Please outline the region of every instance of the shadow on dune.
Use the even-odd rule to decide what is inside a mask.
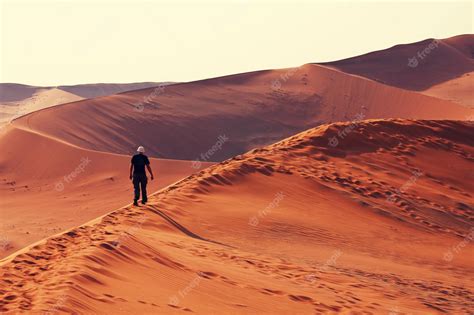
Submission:
[[[148,210],[160,216],[179,230],[186,235],[195,239],[196,239],[216,244],[228,247],[234,248],[234,247],[220,242],[208,239],[207,239],[196,234],[189,230],[185,227],[180,224],[166,214],[160,210],[158,210],[155,206],[149,205],[148,204],[147,209]]]

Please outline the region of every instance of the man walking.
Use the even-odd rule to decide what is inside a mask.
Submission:
[[[139,146],[137,150],[138,153],[133,156],[131,160],[130,173],[130,178],[133,182],[134,188],[134,201],[133,205],[138,206],[138,200],[140,196],[140,188],[142,195],[142,204],[147,204],[147,193],[146,189],[147,183],[147,178],[145,169],[145,165],[151,176],[151,180],[155,179],[154,178],[153,174],[148,157],[144,154],[145,150],[143,146]]]

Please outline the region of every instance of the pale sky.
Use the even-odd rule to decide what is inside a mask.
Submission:
[[[429,38],[444,38],[473,32],[473,6],[471,1],[417,1],[323,1],[217,0],[213,1],[191,0],[156,1],[146,0],[1,0],[0,82],[11,82],[35,85],[55,85],[104,82],[189,81],[256,70],[299,66],[306,63],[329,61],[350,57],[402,43],[408,43]]]

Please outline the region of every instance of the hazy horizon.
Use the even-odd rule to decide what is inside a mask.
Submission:
[[[167,82],[184,82],[257,70],[292,67],[313,62],[326,62],[347,58],[400,44],[415,42],[429,38],[443,38],[472,33],[472,2],[420,2],[416,4],[406,2],[334,1],[296,1],[292,3],[262,1],[210,1],[201,5],[188,1],[82,1],[21,1],[1,0],[0,82],[44,86],[69,85],[95,83]]]

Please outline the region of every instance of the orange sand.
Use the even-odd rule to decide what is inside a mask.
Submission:
[[[474,143],[471,136],[474,126],[467,123],[444,121],[373,120],[356,124],[338,123],[309,130],[270,146],[224,161],[157,193],[147,207],[126,207],[68,232],[46,240],[1,262],[0,306],[2,311],[89,313],[102,314],[175,314],[187,311],[202,314],[308,314],[316,313],[369,314],[467,314],[473,307],[473,245],[465,240],[472,236],[472,178]],[[328,144],[335,135],[339,142],[335,147]]]
[[[7,132],[0,139],[0,193],[2,197],[0,201],[0,240],[8,240],[8,246],[0,246],[0,258],[5,256],[34,242],[86,222],[101,215],[133,201],[133,187],[128,177],[129,173],[130,157],[81,149],[36,133],[32,131],[9,127]],[[195,165],[188,161],[152,159],[151,163],[156,175],[156,181],[150,181],[149,192],[153,192],[182,178],[196,171]],[[201,168],[210,165],[210,163],[201,163]]]

